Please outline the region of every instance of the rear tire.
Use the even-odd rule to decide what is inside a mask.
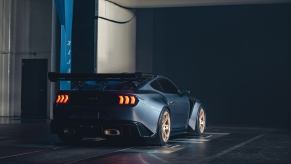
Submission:
[[[167,143],[170,137],[171,129],[171,118],[170,113],[168,109],[165,109],[161,112],[158,123],[158,127],[157,132],[153,140],[154,141],[154,145],[163,146]]]
[[[206,114],[205,110],[201,107],[200,107],[197,114],[197,118],[195,127],[194,134],[200,136],[204,134],[206,129]]]

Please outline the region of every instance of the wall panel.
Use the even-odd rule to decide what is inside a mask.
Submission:
[[[22,59],[32,59],[37,58],[46,59],[50,59],[51,48],[51,43],[52,1],[50,0],[0,0],[0,116],[21,116],[21,99]],[[50,60],[48,64],[50,65]]]
[[[138,33],[139,40],[137,54],[142,56],[137,59],[151,58],[145,55],[151,55],[153,60],[153,73],[162,74],[167,76],[174,80],[182,89],[188,89],[192,91],[192,95],[203,101],[207,110],[209,122],[217,124],[229,124],[262,125],[272,126],[291,127],[290,115],[291,113],[290,97],[291,89],[291,35],[291,5],[288,4],[278,5],[259,5],[203,7],[154,9],[154,16],[153,20],[154,32],[150,28],[146,31],[148,21],[143,16],[138,18],[138,31],[143,30],[143,34]],[[150,35],[154,36],[152,46],[145,44],[151,44],[147,40]],[[150,52],[153,46],[154,52],[146,54],[143,52]],[[145,61],[137,61],[146,65]]]
[[[122,8],[114,4],[103,0],[99,0],[99,17],[101,17],[116,21],[117,22],[110,21],[103,19],[98,18],[98,27],[97,50],[97,73],[110,73],[131,72],[135,72],[136,68],[135,69],[136,62],[135,53],[136,31],[136,24],[135,13],[130,10]]]
[[[11,57],[10,48],[10,44],[11,14],[11,9],[12,1],[8,0],[0,0],[0,116],[9,116],[9,103],[10,73],[9,75],[10,69],[10,55]]]

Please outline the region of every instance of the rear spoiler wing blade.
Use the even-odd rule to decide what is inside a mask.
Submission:
[[[61,73],[49,72],[48,75],[48,77],[51,82],[66,81],[85,81],[105,79],[132,79],[141,78],[145,78],[145,74],[139,73],[125,73],[107,74],[88,73]]]

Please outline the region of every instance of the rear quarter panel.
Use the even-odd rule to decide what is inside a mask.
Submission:
[[[191,115],[190,116],[189,123],[188,123],[190,128],[194,131],[196,126],[197,121],[198,111],[201,106],[201,104],[197,99],[194,103]]]
[[[156,93],[145,93],[141,94],[137,94],[138,99],[139,97],[139,102],[134,111],[134,116],[135,120],[141,123],[142,123],[154,133],[156,133],[157,129],[158,122],[160,115],[160,114],[163,109],[165,105],[165,102],[163,102],[162,96]]]

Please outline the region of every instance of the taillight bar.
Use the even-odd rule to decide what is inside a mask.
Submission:
[[[67,104],[69,101],[69,95],[67,94],[59,94],[58,96],[57,94],[56,103],[57,104]]]
[[[118,97],[118,101],[119,105],[136,105],[137,101],[137,100],[136,96],[121,95],[119,96]]]

